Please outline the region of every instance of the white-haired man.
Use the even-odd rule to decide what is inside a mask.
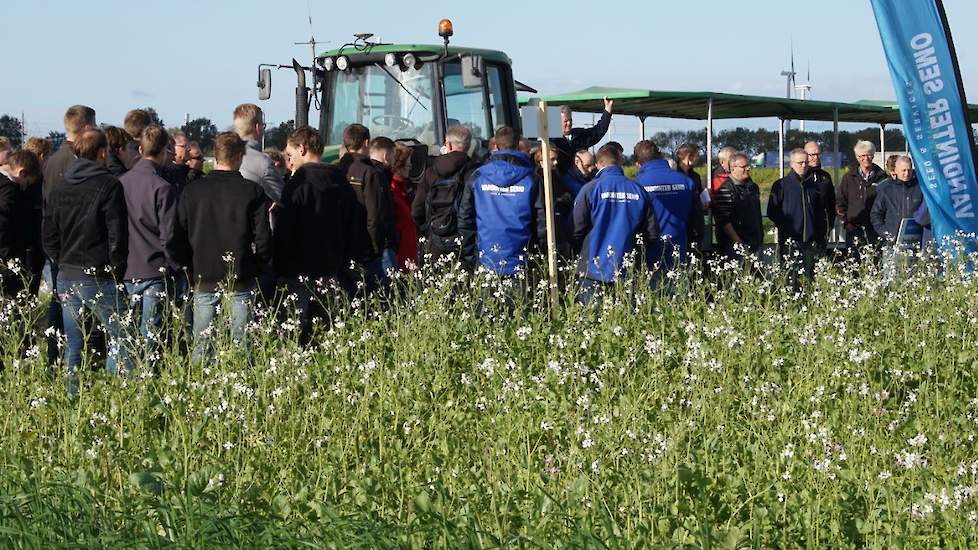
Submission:
[[[854,151],[857,162],[842,179],[836,191],[836,205],[837,215],[844,224],[846,231],[846,248],[854,257],[859,258],[859,248],[867,244],[876,244],[877,235],[870,221],[870,215],[878,186],[887,176],[883,169],[873,162],[876,150],[874,145],[867,141],[858,141],[854,147]]]

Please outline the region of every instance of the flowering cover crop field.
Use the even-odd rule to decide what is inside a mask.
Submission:
[[[978,393],[978,299],[975,278],[951,267],[939,274],[932,267],[887,288],[875,266],[865,264],[856,272],[824,266],[803,295],[780,285],[777,271],[764,279],[717,268],[705,283],[694,273],[675,278],[676,295],[649,290],[640,277],[591,308],[576,307],[570,297],[551,313],[541,286],[514,310],[481,298],[499,292],[489,280],[468,281],[460,269],[439,277],[424,273],[402,280],[408,295],[389,308],[360,304],[303,350],[296,344],[295,323],[264,315],[253,328],[253,362],[225,340],[214,363],[190,367],[177,344],[124,379],[93,373],[83,375],[80,396],[69,399],[62,379],[49,374],[36,347],[15,361],[24,330],[9,302],[4,311],[5,370],[0,374],[0,546],[209,547],[291,547],[313,545],[481,547],[524,546],[630,547],[640,544],[712,547],[961,547],[977,545]]]

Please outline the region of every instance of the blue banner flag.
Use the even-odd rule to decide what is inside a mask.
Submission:
[[[976,181],[975,142],[968,118],[967,105],[945,12],[941,0],[871,0],[894,85],[905,133],[932,222],[934,236],[938,243],[944,243],[945,237],[954,238],[956,233],[971,235],[965,239],[967,251],[974,251],[978,232],[978,185]]]

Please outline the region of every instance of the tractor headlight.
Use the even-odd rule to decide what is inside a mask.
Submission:
[[[421,63],[419,59],[412,53],[407,53],[402,57],[402,61],[405,68],[405,70],[418,69],[421,67]]]
[[[346,71],[349,68],[350,62],[349,58],[344,55],[336,58],[336,68],[342,71]]]
[[[390,68],[396,67],[397,61],[397,57],[395,53],[391,52],[386,54],[384,58],[385,65]]]
[[[335,60],[331,57],[325,57],[320,59],[320,64],[325,71],[332,71],[335,65]]]

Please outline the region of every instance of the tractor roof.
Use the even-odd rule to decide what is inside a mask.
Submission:
[[[329,57],[341,55],[348,55],[355,63],[355,58],[360,55],[373,54],[385,54],[389,52],[404,53],[409,52],[416,53],[420,52],[436,54],[444,52],[444,46],[440,45],[424,44],[379,44],[361,48],[355,48],[351,45],[321,53],[318,57]],[[448,50],[449,54],[470,54],[479,55],[487,60],[504,63],[510,65],[512,60],[503,51],[453,46],[449,46]]]

